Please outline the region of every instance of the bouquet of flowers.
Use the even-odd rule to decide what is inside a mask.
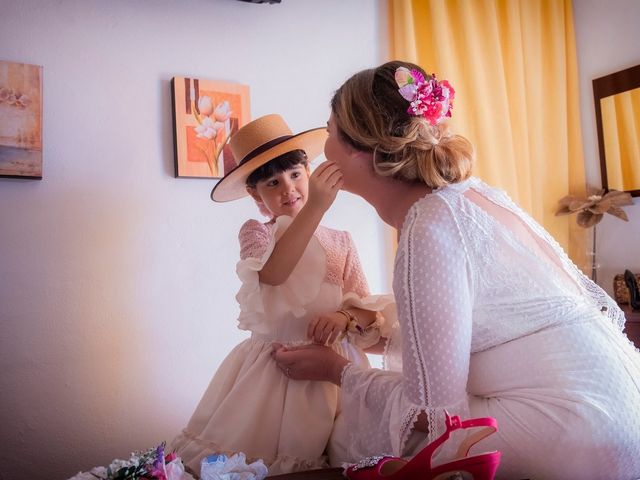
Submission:
[[[142,452],[133,452],[128,460],[115,460],[107,467],[96,467],[88,472],[81,472],[68,480],[184,480],[193,480],[192,476],[186,473],[181,460],[175,453],[165,454],[165,442],[158,446]]]

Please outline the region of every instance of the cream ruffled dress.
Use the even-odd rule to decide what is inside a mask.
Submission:
[[[373,328],[369,328],[366,334],[349,337],[333,345],[334,350],[366,369],[368,361],[361,349],[376,343],[385,327],[384,318],[395,316],[395,306],[391,295],[370,295],[352,239],[348,233],[319,226],[297,265],[285,283],[278,286],[260,285],[258,274],[272,252],[276,242],[293,220],[284,216],[267,225],[254,220],[247,221],[240,230],[241,258],[237,265],[237,273],[243,283],[236,297],[240,305],[239,328],[253,332],[251,337],[234,348],[220,366],[185,429],[173,442],[172,446],[187,465],[199,473],[201,458],[212,453],[245,453],[249,462],[261,458],[269,468],[270,475],[328,466],[325,451],[338,410],[339,388],[328,382],[289,380],[277,367],[270,355],[273,341],[294,346],[310,343],[306,335],[308,322],[320,314],[353,306],[381,313]]]

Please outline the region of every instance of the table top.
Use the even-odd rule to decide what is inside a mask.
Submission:
[[[327,469],[319,469],[293,473],[269,476],[264,479],[281,480],[346,480],[342,473],[343,469],[341,468],[329,468]]]

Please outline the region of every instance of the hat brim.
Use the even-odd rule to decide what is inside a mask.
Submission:
[[[327,136],[326,127],[320,127],[315,129],[310,130],[299,133],[280,143],[251,159],[245,163],[240,165],[224,176],[215,186],[211,192],[211,200],[218,202],[225,202],[235,200],[248,195],[246,188],[246,181],[249,175],[258,168],[275,158],[288,152],[299,149],[304,151],[310,161],[322,153]]]

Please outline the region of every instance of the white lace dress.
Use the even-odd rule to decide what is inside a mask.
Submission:
[[[245,453],[249,462],[261,458],[269,468],[270,475],[327,466],[325,451],[337,412],[339,388],[327,382],[291,381],[279,370],[271,357],[272,343],[295,344],[309,343],[306,334],[309,321],[319,314],[353,306],[381,312],[396,310],[391,296],[370,295],[355,247],[349,234],[320,226],[287,281],[279,286],[259,284],[258,273],[272,253],[275,243],[291,222],[290,217],[279,217],[274,224],[265,225],[253,219],[245,223],[240,232],[241,259],[237,265],[237,272],[242,282],[237,298],[240,307],[239,328],[253,332],[251,337],[234,348],[220,366],[186,427],[171,445],[189,467],[199,473],[201,458],[213,453]],[[368,367],[368,361],[361,349],[379,341],[379,328],[372,328],[367,335],[352,337],[334,345],[334,349],[360,366]]]
[[[500,432],[479,443],[473,451],[501,450],[503,456],[497,477],[509,479],[640,479],[640,354],[622,332],[624,316],[613,300],[576,268],[556,242],[501,191],[489,187],[473,177],[460,184],[440,189],[416,202],[408,212],[401,233],[395,264],[394,285],[400,328],[388,347],[387,370],[365,369],[353,364],[344,369],[342,381],[342,414],[336,425],[332,462],[353,461],[375,454],[411,455],[409,447],[417,436],[423,446],[444,432],[444,410],[463,418],[489,416],[497,418]],[[429,434],[411,433],[418,412],[426,411],[429,421]],[[460,443],[456,438],[438,453],[437,462],[444,461]],[[515,234],[501,218],[516,220],[522,234]]]

